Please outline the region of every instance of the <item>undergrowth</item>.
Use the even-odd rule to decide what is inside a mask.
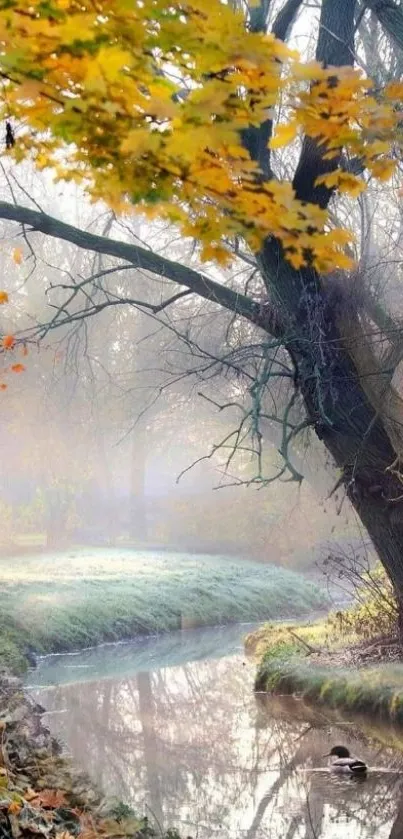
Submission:
[[[103,642],[168,631],[180,627],[183,618],[199,626],[302,615],[326,605],[326,598],[320,589],[294,572],[270,566],[218,557],[105,549],[43,556],[20,557],[0,560],[0,612],[4,625],[17,640],[17,647],[22,650],[28,642],[39,653],[67,651]],[[3,636],[0,624],[0,647]]]
[[[252,633],[245,640],[246,651],[259,657],[260,663],[255,683],[255,689],[283,693],[298,693],[309,699],[335,707],[378,714],[403,722],[403,661],[379,661],[371,664],[371,659],[363,666],[344,666],[343,661],[348,659],[347,652],[377,649],[384,643],[385,651],[390,640],[396,636],[397,609],[392,588],[382,569],[378,567],[371,572],[370,585],[364,577],[354,605],[342,611],[331,613],[327,618],[309,625],[267,625]]]

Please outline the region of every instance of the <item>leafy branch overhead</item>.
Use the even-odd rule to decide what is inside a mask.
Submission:
[[[199,0],[173,5],[166,0],[77,2],[73,0],[10,0],[0,11],[2,116],[17,126],[17,141],[6,151],[18,160],[32,155],[38,168],[54,167],[57,179],[74,180],[87,187],[94,199],[101,199],[117,211],[128,212],[133,206],[179,225],[184,235],[200,240],[203,259],[225,263],[232,257],[224,241],[240,235],[256,253],[269,235],[277,238],[294,268],[308,264],[323,272],[351,265],[345,250],[351,236],[344,228],[330,229],[325,206],[298,198],[292,182],[276,179],[268,167],[264,173],[243,142],[247,131],[275,118],[279,105],[286,116],[267,143],[273,149],[299,140],[299,134],[314,140],[323,164],[315,185],[356,195],[366,187],[363,178],[341,168],[341,148],[377,178],[386,179],[393,173],[392,143],[397,141],[400,116],[397,105],[403,94],[403,84],[389,84],[381,94],[372,88],[372,83],[353,67],[324,67],[320,61],[304,63],[295,52],[271,34],[245,27],[244,14],[217,0]]]

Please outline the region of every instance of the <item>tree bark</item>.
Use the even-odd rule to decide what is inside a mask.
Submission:
[[[401,49],[403,49],[403,7],[390,0],[366,0],[365,5],[374,12],[384,30],[393,42]]]
[[[397,457],[383,420],[368,397],[366,388],[340,330],[341,309],[346,302],[332,298],[321,278],[309,267],[296,271],[286,262],[280,244],[269,237],[259,257],[262,274],[270,296],[279,311],[279,319],[283,326],[283,340],[295,366],[295,382],[303,397],[309,421],[339,467],[347,494],[368,532],[383,564],[395,587],[400,611],[401,635],[403,640],[403,485],[397,473],[390,469]],[[316,59],[327,65],[352,65],[354,61],[354,39],[356,0],[322,0]],[[332,191],[315,185],[317,176],[331,167],[323,158],[323,147],[306,137],[295,174],[293,184],[298,199],[327,207]],[[395,15],[399,12],[393,3],[376,0],[370,5],[379,16]]]
[[[363,383],[345,344],[339,325],[339,308],[335,306],[315,272],[305,269],[297,272],[284,260],[278,244],[272,241],[267,243],[261,258],[261,263],[266,282],[280,307],[280,318],[285,324],[284,344],[289,352],[295,366],[295,382],[303,398],[308,419],[342,473],[340,481],[365,527],[384,566],[394,585],[400,607],[403,639],[403,485],[397,470],[391,469],[397,457],[383,420],[369,400]]]

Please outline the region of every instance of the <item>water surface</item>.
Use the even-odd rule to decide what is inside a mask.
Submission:
[[[300,701],[256,696],[252,692],[254,668],[243,656],[242,638],[249,627],[239,625],[231,627],[188,631],[85,651],[79,654],[47,657],[29,677],[30,689],[49,712],[45,718],[55,734],[61,738],[77,762],[107,794],[117,796],[164,827],[177,826],[182,835],[210,839],[323,839],[403,839],[403,754],[391,747],[393,732],[374,727],[370,732],[352,719],[335,723],[323,711],[309,709]],[[333,777],[319,768],[327,766],[322,755],[340,741],[374,767],[365,781]]]

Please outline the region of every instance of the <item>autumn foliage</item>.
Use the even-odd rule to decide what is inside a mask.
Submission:
[[[277,237],[294,268],[308,262],[322,272],[351,265],[345,249],[351,235],[344,229],[329,229],[327,212],[316,205],[297,201],[291,182],[263,176],[242,143],[242,131],[277,115],[279,104],[286,119],[275,129],[269,145],[274,149],[309,135],[322,147],[330,168],[320,179],[327,186],[356,196],[366,186],[362,177],[340,169],[340,149],[361,160],[371,176],[387,179],[396,166],[390,155],[400,117],[397,105],[403,93],[402,84],[391,84],[381,93],[373,91],[371,82],[354,68],[324,68],[318,62],[303,63],[298,55],[273,36],[245,30],[244,14],[217,0],[197,0],[176,4],[155,0],[134,3],[123,0],[82,0],[10,0],[0,11],[0,23],[3,117],[15,121],[18,140],[10,151],[19,160],[31,154],[38,168],[53,167],[58,178],[83,183],[94,199],[102,199],[119,212],[136,207],[178,224],[184,234],[202,242],[202,259],[226,263],[230,256],[225,242],[240,235],[255,253],[269,234]]]

